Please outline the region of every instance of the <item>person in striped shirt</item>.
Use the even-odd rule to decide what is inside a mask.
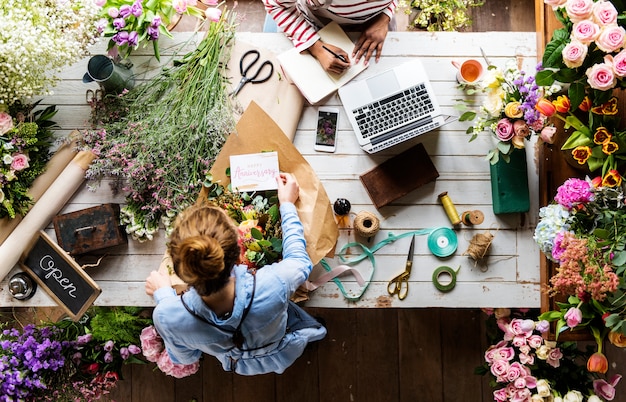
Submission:
[[[364,56],[366,64],[374,54],[377,62],[380,58],[384,41],[389,30],[393,28],[393,15],[398,5],[398,0],[263,0],[267,12],[279,27],[293,43],[296,48],[302,51],[308,50],[320,63],[326,71],[340,74],[350,67],[349,57],[343,50],[330,44],[323,43],[317,33],[325,24],[331,21],[335,21],[350,31],[360,31],[361,34],[352,52],[352,56],[357,62]],[[344,58],[336,57],[331,51]]]

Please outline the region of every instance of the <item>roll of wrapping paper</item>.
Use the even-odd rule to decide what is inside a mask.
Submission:
[[[0,246],[0,281],[4,278],[18,262],[36,234],[49,224],[54,216],[61,210],[84,181],[85,172],[95,157],[91,151],[80,151],[71,161],[43,194],[37,202]]]
[[[73,131],[68,137],[70,143],[65,143],[58,148],[46,165],[45,171],[34,181],[28,192],[35,204],[67,166],[77,153],[77,143],[79,136],[79,131]],[[0,244],[2,244],[24,217],[17,215],[14,219],[6,218],[0,219]]]

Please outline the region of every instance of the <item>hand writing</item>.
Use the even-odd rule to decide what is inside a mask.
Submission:
[[[309,48],[309,52],[316,58],[325,71],[337,74],[342,74],[350,67],[349,56],[345,51],[338,47],[330,44],[326,44],[318,40],[314,45]],[[344,62],[339,58],[332,54],[334,53],[345,58],[349,62]],[[325,45],[327,49],[323,49]]]

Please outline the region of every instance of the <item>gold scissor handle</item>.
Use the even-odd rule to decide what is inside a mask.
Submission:
[[[390,295],[397,294],[399,299],[401,300],[405,299],[408,293],[408,289],[410,272],[405,271],[391,280],[388,284],[387,290]]]

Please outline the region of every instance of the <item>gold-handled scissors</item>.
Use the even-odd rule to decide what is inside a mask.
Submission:
[[[402,300],[406,298],[408,291],[409,280],[411,272],[413,260],[414,252],[415,239],[415,235],[413,235],[412,239],[408,253],[405,267],[405,271],[394,278],[388,283],[388,293],[391,295],[397,294],[399,299]]]

